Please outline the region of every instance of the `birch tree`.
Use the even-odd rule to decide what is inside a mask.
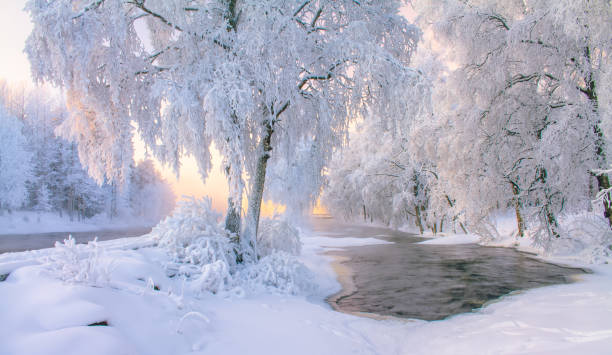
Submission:
[[[248,198],[247,222],[240,237],[244,260],[252,260],[268,161],[293,160],[299,148],[315,139],[323,149],[313,150],[312,158],[322,168],[330,156],[332,148],[343,143],[349,120],[373,109],[392,120],[407,103],[391,100],[410,88],[417,75],[407,67],[420,33],[398,14],[399,1],[311,0],[290,1],[220,0],[211,1],[111,0],[53,1],[29,0],[27,7],[35,24],[26,49],[36,78],[63,87],[72,104],[72,116],[65,124],[72,137],[80,142],[81,158],[95,176],[119,179],[126,177],[125,157],[131,154],[131,128],[134,121],[146,145],[158,159],[178,168],[180,157],[186,154],[195,156],[204,179],[210,167],[210,146],[213,141],[223,156],[231,193],[226,225],[233,233],[240,233],[241,195],[246,190]]]

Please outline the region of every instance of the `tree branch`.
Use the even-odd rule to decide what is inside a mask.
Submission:
[[[80,13],[72,18],[73,20],[79,18],[84,15],[88,11],[97,9],[105,0],[96,0],[89,5],[84,8]]]
[[[161,15],[154,12],[145,6],[145,1],[147,0],[135,0],[131,1],[126,2],[134,5],[138,8],[144,12],[158,19],[163,23],[183,33],[183,29],[179,26],[171,22]],[[105,1],[103,0],[98,0],[101,1]]]

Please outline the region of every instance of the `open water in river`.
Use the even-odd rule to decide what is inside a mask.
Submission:
[[[452,315],[473,311],[490,301],[515,291],[544,286],[571,282],[577,275],[584,274],[587,270],[559,266],[540,261],[528,254],[507,248],[485,247],[473,244],[459,245],[421,245],[416,243],[424,239],[411,234],[375,227],[342,225],[330,219],[315,219],[313,228],[318,234],[331,237],[373,237],[394,243],[389,244],[349,247],[341,251],[330,251],[329,254],[337,256],[347,273],[342,281],[343,290],[327,299],[336,310],[352,313],[368,313],[377,315],[428,320],[440,320]]]
[[[113,230],[105,230],[86,232],[52,232],[42,233],[20,234],[0,234],[0,254],[8,252],[16,252],[39,249],[48,248],[53,247],[56,241],[61,242],[71,234],[77,243],[86,243],[97,238],[98,241],[110,240],[120,238],[141,236],[150,232],[152,228],[142,227],[129,228]],[[3,231],[0,228],[0,233]]]

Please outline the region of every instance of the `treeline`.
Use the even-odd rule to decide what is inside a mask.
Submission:
[[[104,181],[100,184],[90,177],[81,164],[76,144],[56,135],[57,126],[63,122],[69,113],[62,99],[44,88],[33,89],[11,87],[6,83],[0,83],[0,134],[2,141],[0,148],[0,212],[5,211],[24,210],[56,213],[62,216],[66,215],[72,220],[80,220],[104,213],[109,219],[121,216],[132,216],[141,218],[154,223],[172,210],[175,198],[171,188],[156,169],[149,159],[137,163],[132,160],[126,181],[121,186]]]
[[[412,3],[419,24],[426,35],[418,50],[418,58],[422,79],[422,102],[414,101],[415,111],[407,113],[403,123],[394,124],[387,118],[371,113],[351,137],[349,147],[336,155],[324,200],[332,211],[342,211],[345,215],[397,225],[412,224],[422,231],[470,230],[485,235],[496,234],[492,224],[494,214],[511,212],[515,215],[517,235],[531,235],[536,242],[547,243],[565,234],[563,218],[584,214],[597,217],[602,226],[612,225],[612,206],[610,200],[609,168],[612,97],[612,49],[609,30],[612,19],[612,8],[606,2],[572,1],[504,1],[492,0],[476,2],[419,0]]]

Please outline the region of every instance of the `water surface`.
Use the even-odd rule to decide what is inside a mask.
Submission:
[[[559,266],[539,261],[531,255],[507,248],[484,247],[473,244],[459,245],[423,245],[414,243],[425,240],[414,235],[376,227],[340,225],[332,220],[316,220],[314,229],[320,234],[332,237],[374,237],[395,243],[344,248],[344,251],[334,251],[329,253],[341,257],[340,262],[348,271],[348,280],[341,281],[344,290],[328,299],[334,308],[349,313],[372,313],[378,315],[429,320],[437,320],[482,307],[485,303],[515,291],[544,286],[571,282],[576,275],[583,274],[585,270]]]
[[[134,237],[143,235],[150,232],[152,228],[142,227],[130,228],[114,230],[107,230],[84,232],[56,232],[44,233],[22,234],[4,234],[0,235],[0,253],[26,251],[53,247],[56,241],[60,242],[72,235],[77,243],[86,243],[93,240],[97,237],[99,241],[109,240],[127,237]]]

